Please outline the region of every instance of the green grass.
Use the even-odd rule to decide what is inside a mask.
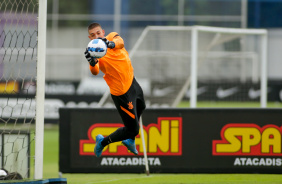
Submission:
[[[176,184],[222,184],[264,184],[282,184],[282,175],[276,174],[188,174],[150,174],[150,176],[146,176],[145,174],[97,174],[91,173],[89,174],[63,174],[62,178],[63,177],[67,179],[68,184],[94,184],[98,183],[131,184]],[[59,174],[58,165],[58,152],[59,142],[58,128],[57,124],[52,126],[45,126],[44,143],[44,157],[43,178],[58,178],[58,172]],[[234,103],[230,104],[221,103],[216,107],[224,107],[224,105],[228,105],[228,107],[242,107],[242,103]],[[276,108],[282,108],[282,103],[269,103],[267,107]],[[247,103],[248,107],[259,107],[258,103]],[[189,103],[183,101],[179,107],[189,107]],[[208,104],[200,103],[197,107],[206,107]]]
[[[68,183],[73,184],[80,184],[84,183],[90,184],[103,183],[126,184],[186,184],[282,184],[282,175],[246,174],[152,174],[148,176],[140,174],[72,174],[72,175],[68,174],[66,175]]]

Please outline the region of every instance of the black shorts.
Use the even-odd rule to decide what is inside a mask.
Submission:
[[[133,78],[133,81],[128,91],[124,94],[120,96],[111,95],[117,109],[122,119],[125,126],[126,127],[130,129],[134,129],[136,131],[137,128],[139,132],[139,120],[141,115],[145,109],[146,107],[144,98],[143,91],[139,84],[136,80],[137,79]]]

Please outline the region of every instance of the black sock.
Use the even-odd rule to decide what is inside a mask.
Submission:
[[[122,128],[119,128],[114,132],[108,136],[104,138],[102,142],[101,141],[101,145],[105,147],[106,146],[111,143],[116,142],[117,142],[130,138],[134,140],[135,140],[135,138],[134,134],[125,127],[120,127]]]
[[[110,136],[106,136],[108,137],[105,137],[101,143],[102,146],[104,147],[111,143],[112,143]]]

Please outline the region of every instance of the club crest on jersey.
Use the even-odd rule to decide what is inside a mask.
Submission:
[[[132,103],[133,102],[129,102],[128,105],[128,109],[133,109],[134,107]]]

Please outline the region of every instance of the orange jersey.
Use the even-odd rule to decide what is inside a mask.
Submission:
[[[134,74],[130,59],[128,53],[124,47],[124,42],[122,38],[116,32],[112,32],[106,36],[107,40],[112,41],[115,43],[115,48],[112,49],[108,48],[105,56],[99,59],[99,61],[93,68],[90,64],[90,71],[91,71],[93,75],[97,75],[99,73],[99,69],[105,74],[104,79],[108,85],[110,89],[110,93],[116,96],[118,96],[122,95],[127,92],[131,85],[133,80]]]

